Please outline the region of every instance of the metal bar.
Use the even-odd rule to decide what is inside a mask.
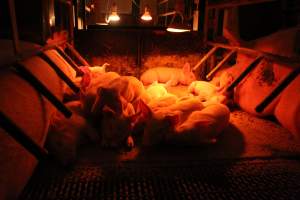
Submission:
[[[60,47],[56,46],[56,48],[55,48],[58,52],[70,65],[76,72],[78,76],[82,76],[83,74],[82,70],[78,67],[78,66],[73,60],[73,59],[68,56]]]
[[[20,144],[38,160],[40,161],[45,159],[48,157],[48,153],[47,150],[46,150],[39,145],[33,140],[19,127],[1,111],[0,112],[0,126],[13,138]]]
[[[236,54],[237,51],[235,50],[231,50],[223,59],[223,60],[218,63],[216,67],[212,69],[206,77],[207,80],[210,80],[215,73],[231,58],[232,58],[232,56]]]
[[[66,42],[67,47],[71,52],[81,63],[81,64],[85,66],[89,66],[90,67],[89,63],[83,58],[80,54],[71,44],[67,43]]]
[[[214,47],[211,49],[210,50],[207,54],[203,56],[199,62],[194,66],[192,70],[194,71],[199,67],[213,54],[219,47]]]
[[[20,53],[19,40],[17,24],[16,14],[15,9],[15,1],[13,0],[8,0],[9,9],[11,25],[12,30],[13,34],[13,40],[14,54],[16,55]]]
[[[276,88],[272,90],[272,92],[268,95],[266,97],[260,104],[256,106],[255,110],[260,113],[261,112],[279,95],[300,73],[300,67],[298,67],[298,68],[294,70],[290,73],[280,82]]]
[[[23,66],[19,63],[17,63],[14,65],[16,70],[15,69],[16,74],[17,74],[26,81],[34,88],[39,92],[53,104],[66,118],[70,118],[72,114],[72,113],[56,96],[39,80],[28,70]]]
[[[50,66],[63,81],[75,92],[73,93],[78,93],[80,90],[72,81],[56,64],[44,53],[40,53],[42,54],[37,55],[49,64]]]
[[[228,92],[233,90],[246,76],[250,72],[259,64],[264,57],[260,55],[261,56],[256,57],[252,63],[250,63],[250,65],[239,75],[240,76],[236,78],[232,83],[226,90]]]

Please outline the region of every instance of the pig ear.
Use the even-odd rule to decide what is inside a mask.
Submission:
[[[102,66],[102,67],[104,71],[105,73],[106,71],[106,67],[111,65],[108,63],[104,63]]]
[[[190,64],[188,62],[184,64],[186,65],[183,66],[183,72],[186,73],[190,73],[191,71]]]

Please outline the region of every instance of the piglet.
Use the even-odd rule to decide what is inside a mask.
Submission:
[[[119,147],[123,145],[127,142],[128,142],[131,147],[134,145],[131,136],[131,117],[133,116],[127,116],[118,113],[108,106],[105,105],[102,110],[101,118],[97,120],[99,120],[100,130],[102,138],[101,139],[101,146],[106,147]]]
[[[98,95],[94,105],[93,106],[91,112],[91,117],[94,125],[101,134],[102,138],[101,141],[101,145],[107,147],[119,147],[127,143],[127,146],[132,148],[134,146],[134,142],[132,137],[132,133],[134,128],[138,122],[141,113],[137,113],[132,103],[128,101],[121,95],[117,89],[113,88],[98,88]],[[136,104],[139,105],[139,103]]]
[[[164,106],[159,107],[159,106],[154,107],[152,106],[145,109],[146,111],[148,108],[148,113],[150,113],[150,117],[146,124],[144,132],[143,143],[144,146],[154,145],[164,141],[168,142],[169,135],[173,135],[175,131],[174,129],[176,125],[186,120],[189,115],[196,110],[202,110],[204,107],[199,99],[199,98],[191,96],[188,96],[178,99],[175,103]]]
[[[120,76],[112,81],[109,85],[105,86],[108,89],[112,89],[116,91],[117,91],[118,95],[123,96],[127,101],[132,103],[140,98],[141,98],[145,91],[145,89],[141,81],[139,81],[136,77],[132,76]]]
[[[82,91],[80,100],[81,100],[84,112],[87,117],[90,114],[91,110],[92,107],[95,102],[97,96],[97,92],[98,88],[103,87],[108,87],[108,85],[114,80],[121,76],[115,72],[105,72],[107,73],[100,74],[99,73],[97,77],[92,78],[90,84],[86,87],[85,91]]]
[[[205,81],[195,81],[191,83],[188,88],[188,92],[193,94],[199,97],[201,100],[206,101],[210,99],[212,97],[217,94],[217,87],[213,84],[209,82]]]
[[[153,68],[149,69],[142,74],[140,78],[144,85],[148,85],[151,84],[156,81],[160,83],[165,83],[170,86],[175,86],[179,84],[185,85],[189,85],[191,82],[196,80],[195,74],[191,71],[190,64],[186,63],[183,67],[182,69],[178,68],[158,67]]]
[[[111,64],[105,63],[101,66],[97,66],[89,67],[89,68],[91,75],[92,78],[97,78],[97,76],[102,74],[106,72],[106,67],[110,65]]]
[[[145,146],[150,146],[158,144],[164,141],[165,141],[166,135],[171,133],[173,132],[174,124],[175,124],[177,120],[177,116],[179,115],[179,111],[174,112],[174,111],[169,110],[165,109],[159,109],[158,112],[153,112],[150,108],[149,106],[142,102],[141,103],[140,108],[140,112],[143,117],[144,121],[144,131],[142,141],[142,145]]]
[[[92,142],[96,142],[99,140],[99,136],[82,115],[81,103],[78,101],[73,101],[66,104],[69,109],[73,111],[71,118],[66,118],[59,112],[55,113],[51,120],[47,138],[46,143],[47,148],[50,154],[52,154],[62,165],[67,166],[75,162],[77,154],[77,150],[80,145]]]
[[[175,129],[174,134],[169,135],[167,139],[170,143],[173,143],[187,145],[198,145],[204,143],[209,143],[213,142],[220,133],[226,128],[229,123],[230,112],[226,105],[220,104],[215,104],[204,108],[204,109],[192,112],[185,121],[176,125]]]
[[[213,81],[209,82],[205,81],[195,81],[190,84],[188,88],[188,91],[193,94],[197,96],[202,100],[205,106],[210,105],[216,103],[222,103],[226,104],[229,103],[228,95],[230,95],[230,94],[226,92],[227,87],[232,83],[233,79],[233,78],[230,74],[225,71],[219,76],[214,78]]]
[[[106,72],[105,70],[106,68],[109,64],[106,63],[101,66],[95,66],[91,67],[85,66],[81,66],[80,69],[84,75],[76,77],[75,76],[70,77],[75,85],[79,87],[83,92],[85,92],[87,87],[94,84],[90,82],[97,80],[98,77]],[[64,92],[64,97],[67,99],[72,99],[70,100],[78,99],[78,96],[68,87],[67,86]]]
[[[154,82],[150,85],[147,87],[146,91],[148,94],[151,100],[154,100],[164,96],[168,93],[166,88],[165,88],[164,84],[159,83],[156,81]]]
[[[155,99],[151,99],[151,101],[149,101],[147,105],[152,109],[150,110],[154,110],[170,106],[171,105],[176,103],[178,99],[179,98],[175,95],[169,93],[165,95]]]

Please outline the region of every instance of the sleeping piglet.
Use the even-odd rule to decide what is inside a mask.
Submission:
[[[100,139],[97,133],[88,122],[82,115],[81,103],[78,101],[67,102],[66,105],[73,113],[71,118],[65,118],[60,112],[56,112],[52,118],[49,128],[46,144],[50,154],[52,154],[62,165],[66,166],[71,164],[75,162],[77,155],[77,151],[79,146],[91,142],[96,142]]]
[[[198,145],[204,143],[209,143],[213,142],[220,133],[226,128],[229,123],[230,112],[226,105],[220,104],[214,104],[204,108],[204,109],[192,112],[184,122],[176,125],[174,134],[169,135],[167,139],[172,143],[187,145]]]
[[[181,70],[181,68],[157,67],[149,69],[142,74],[140,80],[144,83],[142,84],[147,85],[151,84],[156,81],[160,83],[165,83],[170,86],[176,86],[177,84],[188,85],[193,81],[196,80],[195,74],[191,71],[190,64],[186,63]]]
[[[89,115],[89,114],[97,96],[97,91],[99,87],[105,87],[110,84],[113,80],[118,78],[120,75],[114,72],[105,72],[107,73],[100,74],[99,73],[97,77],[92,78],[90,84],[86,87],[85,91],[82,91],[81,94],[81,100],[83,108],[85,115]]]

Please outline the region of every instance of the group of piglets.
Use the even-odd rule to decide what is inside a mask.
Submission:
[[[220,70],[211,82],[196,80],[195,76],[191,70],[189,64],[185,64],[182,68],[155,67],[147,70],[141,75],[140,80],[132,76],[121,76],[114,72],[106,72],[105,68],[107,64],[100,67],[81,67],[84,75],[73,80],[81,89],[80,95],[72,96],[71,91],[65,91],[67,101],[66,106],[74,113],[69,120],[58,112],[52,119],[47,140],[48,149],[64,164],[69,164],[75,160],[77,147],[82,143],[95,142],[104,147],[117,147],[124,146],[133,147],[138,137],[144,147],[161,143],[181,145],[199,145],[205,143],[213,143],[228,124],[230,112],[226,105],[231,99],[227,96],[232,95],[232,99],[241,109],[257,116],[265,116],[274,115],[281,124],[297,137],[300,133],[300,77],[296,78],[262,113],[256,113],[255,108],[278,84],[287,74],[291,72],[291,68],[265,59],[239,83],[232,94],[227,94],[226,89],[252,61],[254,58],[239,53],[236,65]],[[177,96],[168,89],[178,85],[185,85],[187,89],[186,95]]]
[[[181,145],[197,145],[205,143],[212,143],[216,141],[217,137],[228,124],[229,120],[230,111],[224,103],[227,99],[222,90],[227,82],[221,79],[215,80],[214,82],[196,81],[195,75],[191,71],[189,64],[185,64],[183,68],[170,68],[164,67],[152,68],[143,73],[141,77],[141,81],[132,76],[121,76],[114,72],[105,72],[106,63],[104,66],[86,67],[81,68],[84,73],[82,77],[75,78],[74,82],[82,89],[79,95],[74,96],[67,90],[65,95],[69,101],[65,104],[73,113],[72,117],[68,119],[58,112],[52,119],[49,130],[47,141],[47,145],[50,152],[64,165],[75,162],[76,152],[79,145],[92,142],[101,144],[104,147],[115,147],[126,146],[132,148],[135,144],[136,138],[140,139],[142,145],[147,146],[161,143]],[[186,95],[179,97],[168,92],[168,88],[179,84],[186,85],[188,91]]]

